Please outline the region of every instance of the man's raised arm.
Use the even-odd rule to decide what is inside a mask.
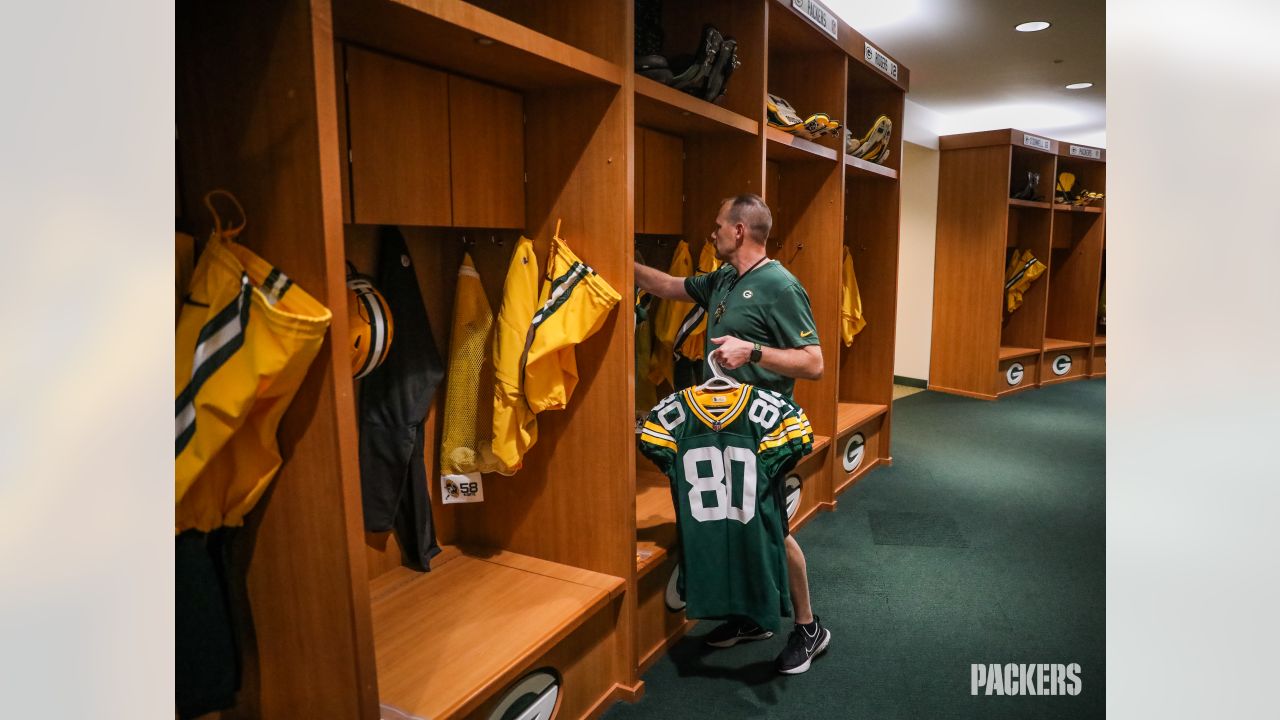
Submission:
[[[634,268],[635,284],[641,289],[660,298],[689,302],[693,300],[685,289],[684,278],[672,276],[661,271],[636,262]]]

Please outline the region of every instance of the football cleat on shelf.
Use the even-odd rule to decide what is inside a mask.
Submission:
[[[888,156],[887,151],[892,131],[892,121],[887,115],[880,115],[855,147],[853,138],[850,134],[846,140],[846,152],[855,157],[865,159],[872,162],[880,162]],[[881,160],[874,160],[877,156]]]
[[[647,55],[636,59],[635,69],[638,74],[664,84],[669,84],[674,77],[666,58],[660,55]]]
[[[672,62],[674,77],[669,84],[676,89],[683,90],[700,87],[705,83],[711,72],[724,40],[722,34],[713,26],[709,24],[704,26],[700,42],[698,47],[687,67],[681,67],[677,72]]]
[[[741,65],[736,53],[737,41],[731,37],[725,37],[717,54],[714,65],[708,78],[705,87],[699,95],[703,100],[714,102],[726,92],[728,81],[735,69]]]
[[[1040,173],[1028,170],[1027,173],[1027,183],[1024,188],[1011,196],[1012,199],[1029,200],[1033,201],[1039,199],[1035,192],[1040,180]]]
[[[811,140],[837,132],[841,127],[840,123],[825,113],[815,113],[802,120],[792,106],[785,99],[768,92],[766,101],[768,122],[769,125],[799,137]]]

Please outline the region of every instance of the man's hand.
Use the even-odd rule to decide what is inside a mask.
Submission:
[[[731,336],[720,336],[710,340],[719,347],[712,352],[716,360],[724,370],[732,370],[749,363],[753,348],[753,344]]]
[[[817,344],[795,348],[785,349],[762,347],[762,358],[757,364],[763,368],[791,378],[813,380],[820,380],[825,370],[820,348]],[[712,351],[714,357],[723,369],[732,370],[749,363],[754,344],[731,336],[722,336],[710,339],[718,347]]]

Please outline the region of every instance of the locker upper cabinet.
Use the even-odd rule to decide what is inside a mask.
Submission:
[[[637,128],[636,223],[636,233],[678,235],[683,233],[683,167],[684,141],[679,137],[643,128]]]
[[[523,99],[516,93],[348,45],[346,49],[348,126],[352,222],[363,224],[520,228],[524,227]]]

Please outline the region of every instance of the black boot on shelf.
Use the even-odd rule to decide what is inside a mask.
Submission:
[[[741,64],[737,57],[736,51],[737,43],[733,37],[726,37],[722,44],[704,90],[700,96],[710,102],[714,102],[726,92],[728,81],[734,70]]]
[[[664,84],[669,84],[673,77],[667,59],[660,55],[649,55],[645,56],[637,56],[635,63],[635,70],[638,74]]]
[[[670,85],[676,89],[685,90],[701,87],[705,82],[711,71],[723,42],[723,36],[715,27],[708,24],[704,26],[700,42],[687,67],[682,67],[672,61],[672,70],[675,75]]]
[[[1037,200],[1038,198],[1035,192],[1040,180],[1040,174],[1033,171],[1027,171],[1027,183],[1024,188],[1011,196],[1013,199],[1028,200]]]

